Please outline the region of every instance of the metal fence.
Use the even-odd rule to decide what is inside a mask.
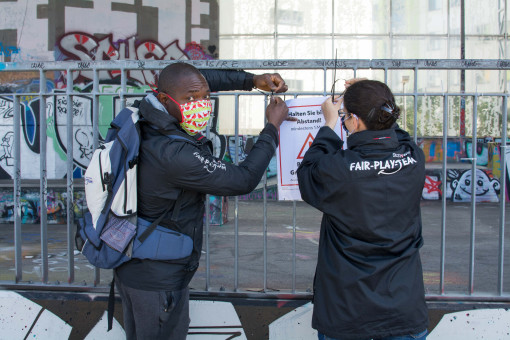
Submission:
[[[92,100],[92,116],[94,148],[98,147],[99,135],[99,97],[113,95],[99,91],[100,72],[110,70],[119,70],[121,90],[119,94],[122,108],[126,105],[128,77],[129,70],[159,70],[172,62],[166,61],[146,61],[60,62],[0,63],[0,74],[37,71],[39,75],[39,92],[2,93],[13,101],[13,139],[14,176],[7,186],[13,189],[14,207],[14,270],[12,280],[0,282],[3,286],[18,289],[105,291],[105,284],[100,284],[101,272],[97,267],[94,271],[93,286],[75,281],[75,268],[73,198],[76,185],[73,175],[73,119],[67,119],[67,138],[66,142],[67,162],[66,182],[67,250],[67,284],[52,283],[49,275],[47,201],[48,183],[46,157],[47,151],[46,100],[52,96],[65,95],[67,103],[67,112],[73,112],[73,96],[89,96]],[[447,177],[448,164],[446,155],[448,136],[449,98],[460,97],[473,99],[472,121],[477,122],[477,101],[482,96],[495,97],[501,100],[501,173],[499,179],[501,186],[498,227],[499,231],[497,268],[498,277],[497,290],[493,292],[475,292],[473,283],[475,255],[476,212],[477,202],[474,194],[470,203],[471,211],[468,293],[459,295],[445,291],[445,243],[447,198],[443,194],[441,200],[441,227],[438,293],[428,295],[429,300],[444,300],[453,299],[468,300],[476,298],[485,301],[510,301],[510,297],[504,289],[505,239],[505,201],[507,170],[505,152],[507,147],[508,93],[506,89],[506,74],[510,67],[510,60],[323,60],[220,60],[186,61],[201,69],[243,69],[258,72],[268,69],[283,72],[287,70],[314,70],[323,72],[323,89],[319,91],[293,92],[292,87],[286,96],[319,95],[328,94],[331,84],[331,73],[334,68],[351,71],[355,78],[360,70],[382,71],[383,81],[387,82],[393,71],[407,70],[412,73],[414,83],[411,91],[405,93],[393,92],[397,96],[413,98],[414,126],[412,133],[416,142],[417,134],[418,97],[437,96],[443,99],[443,126],[442,147],[444,151],[441,167],[443,179]],[[26,182],[21,176],[21,108],[20,99],[24,96],[35,96],[39,97],[40,142],[40,178],[38,183],[40,198],[40,261],[41,282],[37,283],[24,281],[22,263],[22,223],[20,215],[22,183]],[[268,208],[272,203],[266,199],[267,180],[263,178],[263,210],[262,214],[263,244],[263,283],[260,292],[247,291],[239,285],[239,224],[243,222],[239,214],[239,198],[234,197],[234,267],[233,282],[220,289],[211,286],[210,243],[210,225],[207,217],[204,229],[205,271],[205,285],[199,289],[204,294],[213,294],[220,291],[224,294],[248,294],[254,297],[264,297],[287,292],[291,298],[310,298],[310,291],[296,289],[296,227],[297,223],[296,202],[289,206],[293,219],[292,234],[292,278],[287,287],[280,287],[276,293],[267,286],[268,260]],[[422,71],[429,70],[486,70],[503,71],[504,77],[503,90],[487,93],[459,91],[455,92],[442,91],[426,93],[418,91],[418,83]],[[235,134],[236,146],[234,162],[238,163],[239,115],[239,98],[243,96],[259,96],[267,102],[267,95],[254,92],[228,92],[217,95],[235,97]],[[73,87],[73,72],[86,70],[93,73],[92,89],[90,93],[76,92]],[[47,73],[55,71],[66,72],[66,94],[47,91]],[[477,124],[472,124],[472,157],[468,158],[472,172],[476,171]],[[471,182],[473,192],[475,192],[475,181]]]

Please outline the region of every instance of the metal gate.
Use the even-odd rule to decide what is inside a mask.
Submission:
[[[509,302],[508,289],[504,289],[505,257],[505,236],[506,184],[508,180],[506,153],[507,148],[508,96],[505,76],[510,68],[509,60],[336,60],[325,59],[321,60],[232,60],[186,61],[201,69],[244,69],[259,73],[263,70],[273,70],[277,72],[314,70],[323,74],[323,88],[318,91],[293,91],[291,87],[285,96],[328,95],[331,84],[332,69],[347,70],[355,77],[366,70],[379,72],[379,80],[388,82],[395,72],[406,70],[412,77],[402,78],[403,92],[393,89],[395,96],[407,103],[411,99],[413,128],[411,135],[418,141],[418,125],[419,99],[425,97],[436,97],[442,99],[442,144],[443,156],[438,168],[442,176],[442,195],[440,201],[440,231],[437,275],[437,288],[426,296],[430,300],[472,300]],[[73,152],[75,148],[73,119],[66,119],[66,140],[62,142],[65,147],[67,168],[65,179],[48,178],[47,173],[48,126],[47,107],[48,102],[55,104],[58,98],[67,113],[73,113],[73,97],[88,97],[91,101],[91,110],[93,138],[93,149],[97,147],[100,139],[99,124],[100,117],[99,106],[100,98],[118,96],[119,109],[125,107],[130,94],[128,90],[128,71],[135,70],[147,72],[160,70],[172,62],[164,61],[131,61],[0,63],[0,74],[23,72],[38,72],[38,89],[31,92],[5,92],[0,95],[8,102],[12,100],[12,106],[5,108],[12,111],[12,126],[13,138],[12,151],[13,165],[12,180],[3,180],[3,189],[13,191],[13,219],[14,259],[10,262],[14,268],[2,273],[2,285],[14,289],[29,289],[103,292],[107,289],[100,276],[110,277],[112,272],[93,269],[87,279],[78,282],[75,278],[76,256],[74,246],[74,196],[83,184],[73,177],[75,162]],[[468,98],[473,104],[470,118],[473,123],[478,121],[478,100],[483,97],[496,98],[500,106],[501,135],[495,138],[500,151],[500,173],[497,179],[500,184],[499,204],[497,204],[497,235],[498,258],[493,264],[497,269],[497,288],[493,291],[477,291],[474,284],[477,222],[477,207],[476,194],[466,204],[470,209],[469,265],[467,291],[461,294],[445,290],[445,279],[448,274],[445,268],[447,245],[445,237],[448,226],[446,217],[447,211],[446,180],[449,167],[447,160],[449,118],[455,112],[450,112],[449,99],[458,98],[462,105]],[[239,226],[243,224],[243,216],[239,212],[239,197],[233,198],[233,242],[234,264],[231,279],[220,286],[211,285],[211,277],[214,273],[210,260],[214,250],[210,246],[210,237],[214,234],[207,215],[204,230],[204,254],[201,261],[206,265],[203,280],[196,289],[198,293],[207,295],[224,294],[239,295],[262,298],[285,294],[287,298],[308,299],[312,295],[308,289],[296,287],[298,252],[297,240],[299,220],[295,209],[301,204],[293,201],[284,206],[292,220],[290,236],[291,248],[289,265],[291,277],[284,286],[269,288],[268,277],[270,252],[268,248],[268,219],[273,202],[267,199],[267,179],[263,178],[262,187],[262,212],[260,216],[262,259],[261,269],[262,282],[254,287],[240,284],[239,277],[241,270],[250,272],[251,268],[240,268]],[[30,185],[38,187],[40,198],[40,250],[39,283],[24,278],[21,210],[22,189]],[[474,70],[489,70],[500,73],[500,90],[488,93],[481,93],[476,90],[449,92],[448,86],[440,91],[419,91],[418,83],[424,73],[429,70],[468,72]],[[52,277],[49,249],[53,242],[48,238],[47,194],[53,184],[65,189],[67,225],[65,258],[67,267],[65,283]],[[23,156],[21,144],[22,130],[26,128],[21,116],[25,109],[21,102],[27,96],[38,99],[40,126],[38,132],[40,177],[35,182],[22,178],[21,160]],[[269,95],[255,91],[249,92],[228,92],[218,93],[219,97],[234,97],[235,121],[235,156],[233,161],[238,163],[239,127],[239,98],[246,96],[257,96],[266,103]],[[106,71],[113,71],[120,75],[120,89],[118,93],[105,93],[100,91],[100,74]],[[471,139],[471,150],[465,151],[472,156],[462,158],[474,174],[477,168],[477,124],[472,124]],[[89,92],[77,91],[74,87],[73,72],[86,71],[93,75],[92,86]],[[52,72],[63,72],[66,77],[65,92],[49,91],[47,87],[48,75]],[[412,79],[411,91],[405,92],[405,83]],[[476,184],[474,180],[470,184],[473,193]],[[206,210],[209,215],[209,199]],[[11,228],[10,224],[2,228]],[[306,278],[311,282],[313,277]]]

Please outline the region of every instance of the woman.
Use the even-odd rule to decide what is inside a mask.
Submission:
[[[298,170],[299,189],[304,200],[323,212],[320,237],[318,262],[314,282],[314,307],[312,327],[318,330],[320,339],[426,339],[428,320],[419,250],[423,243],[421,231],[420,201],[425,179],[424,153],[396,123],[400,112],[390,89],[382,82],[370,80],[360,80],[347,87],[343,97],[329,98],[321,105],[326,125],[321,128]],[[340,116],[347,135],[348,150],[342,150],[342,141],[333,130]]]

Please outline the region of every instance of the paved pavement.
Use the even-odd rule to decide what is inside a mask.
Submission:
[[[263,288],[286,291],[293,288],[293,202],[267,202],[267,278],[264,286],[264,262],[263,203],[259,201],[238,201],[238,223],[239,235],[237,288],[241,290],[259,290]],[[445,292],[467,294],[470,274],[471,207],[469,203],[448,203],[446,209]],[[498,278],[499,228],[500,204],[488,203],[476,204],[476,220],[474,267],[474,293],[496,293]],[[209,287],[213,290],[233,290],[235,286],[235,220],[235,202],[232,198],[229,202],[229,221],[221,226],[211,226],[209,239],[210,277]],[[296,202],[296,260],[295,289],[302,292],[311,289],[317,254],[321,213],[302,202]],[[439,276],[441,252],[441,201],[422,201],[423,232],[425,244],[421,251],[427,293],[439,294]],[[49,283],[67,282],[66,225],[48,225],[49,254]],[[23,281],[41,282],[41,276],[39,225],[22,225]],[[13,225],[0,225],[0,280],[14,280],[14,258]],[[76,252],[75,263],[75,283],[91,285],[94,279],[94,269],[81,254]],[[510,292],[510,204],[506,206],[506,221],[504,279],[504,291]],[[194,289],[204,290],[206,282],[206,251],[205,244],[200,267],[191,285]],[[101,270],[101,284],[106,285],[111,278],[111,270]]]

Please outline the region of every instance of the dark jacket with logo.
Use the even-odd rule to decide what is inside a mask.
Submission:
[[[182,195],[180,207],[176,223],[178,231],[194,239],[194,248],[191,256],[173,261],[161,261],[132,259],[116,269],[117,276],[122,283],[133,288],[148,290],[173,290],[185,288],[195,271],[201,254],[205,195],[210,194],[225,196],[244,194],[252,191],[260,181],[275,151],[278,141],[278,130],[271,124],[267,124],[245,160],[237,166],[215,158],[212,154],[212,143],[200,134],[190,137],[179,127],[177,120],[154,102],[154,98],[145,98],[139,105],[140,113],[145,122],[141,125],[142,140],[139,154],[138,175],[138,216],[150,221],[156,220],[171,206],[159,225],[175,229],[175,224],[171,221],[177,198]],[[208,70],[202,72],[206,78],[212,92],[222,90],[251,90],[253,86],[253,75],[242,71],[224,71]],[[188,138],[171,139],[163,134],[179,134]]]
[[[348,139],[348,150],[341,150],[343,141],[328,127],[321,128],[297,171],[301,195],[304,200],[324,213],[321,225],[318,260],[314,284],[314,306],[312,326],[329,337],[344,339],[362,339],[419,333],[428,327],[428,319],[419,249],[423,245],[420,203],[425,177],[425,163],[423,151],[410,139],[409,134],[395,126],[391,129],[378,131],[364,131],[353,134]]]

